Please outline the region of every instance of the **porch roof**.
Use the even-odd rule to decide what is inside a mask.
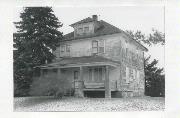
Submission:
[[[54,62],[47,64],[45,64],[38,67],[43,68],[60,68],[73,67],[86,66],[107,65],[115,66],[120,64],[120,62],[118,61],[114,61],[110,59],[105,58],[100,56],[84,56],[82,57],[74,57],[64,58],[57,60]]]

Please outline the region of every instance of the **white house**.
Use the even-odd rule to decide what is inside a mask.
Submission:
[[[65,35],[63,40],[60,42],[60,46],[53,52],[56,56],[56,59],[52,63],[46,64],[41,66],[41,70],[45,72],[51,72],[52,68],[56,73],[57,71],[57,76],[66,76],[67,79],[72,82],[72,87],[75,91],[75,96],[79,96],[81,97],[88,96],[88,93],[92,93],[94,92],[98,94],[98,92],[102,94],[107,98],[114,97],[122,97],[143,96],[144,94],[145,83],[144,74],[144,51],[148,51],[145,47],[135,40],[128,34],[120,29],[102,20],[98,20],[97,14],[91,17],[93,18],[89,17],[70,25],[70,26],[74,28],[74,31]]]

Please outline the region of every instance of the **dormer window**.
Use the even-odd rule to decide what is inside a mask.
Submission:
[[[78,28],[79,35],[80,34],[84,33],[83,32],[83,28]]]
[[[89,27],[84,27],[84,33],[90,32],[89,31]]]

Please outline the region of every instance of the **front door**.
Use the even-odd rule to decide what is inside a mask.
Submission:
[[[74,88],[78,88],[79,80],[79,71],[74,71]]]

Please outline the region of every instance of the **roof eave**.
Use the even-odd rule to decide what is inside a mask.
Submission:
[[[149,50],[147,48],[140,43],[134,39],[131,37],[133,36],[131,36],[127,33],[123,31],[124,34],[134,41],[143,48],[143,50],[147,52]]]

